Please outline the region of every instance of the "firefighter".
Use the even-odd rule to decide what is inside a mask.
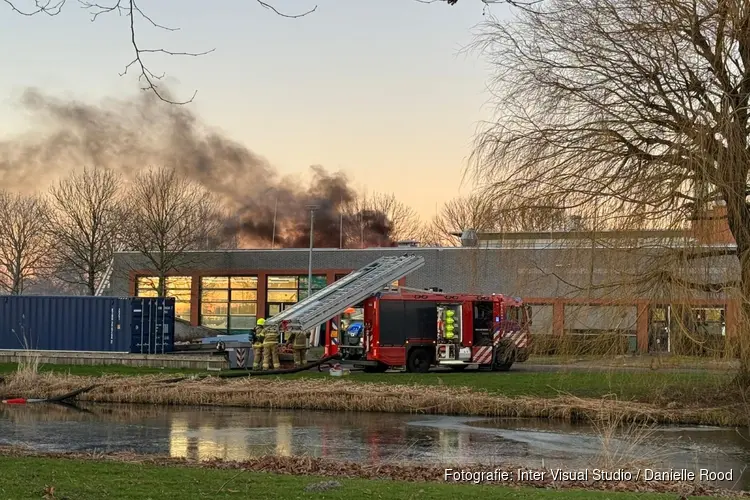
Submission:
[[[264,371],[270,368],[280,369],[278,346],[279,338],[278,330],[275,328],[264,329],[263,356],[262,366]]]
[[[292,346],[294,354],[294,367],[300,367],[306,364],[307,342],[311,332],[304,332],[300,330],[293,330],[289,338],[289,342]]]
[[[342,335],[347,332],[350,325],[352,321],[352,316],[356,311],[355,309],[350,307],[345,310],[341,317],[341,329]]]
[[[253,354],[254,352],[253,370],[261,370],[261,361],[263,357],[263,345],[265,338],[265,328],[264,326],[265,322],[264,318],[259,318],[256,323],[256,327],[253,339]]]

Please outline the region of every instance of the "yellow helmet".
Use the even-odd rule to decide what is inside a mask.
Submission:
[[[259,318],[256,323],[259,326],[261,326],[265,324],[265,320],[263,318]]]

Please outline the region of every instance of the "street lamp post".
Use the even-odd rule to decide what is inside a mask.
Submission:
[[[316,205],[310,205],[307,207],[310,211],[310,239],[309,248],[308,271],[308,286],[307,297],[311,297],[312,270],[312,261],[314,241],[314,216],[315,210],[319,207]]]

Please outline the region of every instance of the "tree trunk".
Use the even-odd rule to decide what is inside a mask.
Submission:
[[[10,293],[12,295],[21,295],[22,289],[22,277],[19,265],[17,265],[13,272],[13,276]]]
[[[737,381],[743,389],[750,387],[750,322],[750,262],[744,262],[743,256],[748,252],[737,252],[740,256],[741,272],[741,294],[739,298],[741,302],[740,313],[736,327],[735,335],[737,348],[740,361],[740,370],[738,374]]]
[[[158,297],[165,297],[166,295],[166,274],[160,271],[158,274],[159,281],[157,293]]]

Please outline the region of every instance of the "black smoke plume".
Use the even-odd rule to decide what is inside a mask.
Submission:
[[[218,196],[235,216],[229,218],[226,224],[227,236],[236,231],[242,240],[252,245],[267,245],[274,242],[277,247],[307,247],[309,243],[310,205],[315,205],[315,245],[319,247],[338,247],[343,229],[345,246],[388,246],[393,244],[391,237],[392,227],[385,214],[365,209],[354,209],[356,194],[342,173],[330,174],[321,166],[312,166],[313,180],[306,189],[295,178],[282,178],[269,162],[242,145],[206,128],[187,107],[165,104],[150,93],[143,93],[131,100],[110,100],[98,105],[50,97],[33,88],[24,92],[20,104],[35,126],[21,137],[0,142],[0,184],[2,188],[30,192],[50,183],[74,169],[87,165],[114,169],[130,177],[149,165],[172,167]]]

